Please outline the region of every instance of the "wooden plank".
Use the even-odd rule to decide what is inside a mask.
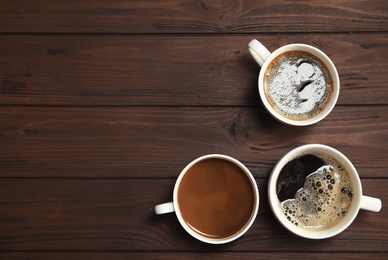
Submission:
[[[334,109],[330,115],[318,124],[307,127],[293,127],[282,124],[271,118],[264,108],[238,107],[186,107],[182,108],[164,107],[83,108],[79,107],[74,108],[4,107],[0,110],[0,177],[120,177],[175,178],[187,163],[202,155],[212,153],[223,153],[234,157],[243,162],[256,177],[267,177],[278,160],[291,149],[303,144],[312,143],[322,143],[339,149],[352,161],[362,177],[386,177],[388,166],[388,145],[388,106],[376,107],[339,107]]]
[[[135,259],[139,260],[146,259],[146,260],[153,259],[157,260],[162,259],[180,260],[183,259],[196,259],[200,258],[205,260],[210,259],[239,259],[243,260],[248,259],[255,259],[259,258],[263,260],[284,259],[284,258],[297,260],[302,259],[318,260],[325,259],[340,259],[345,260],[364,259],[386,259],[386,253],[364,252],[347,252],[341,253],[329,252],[309,253],[301,252],[297,253],[253,252],[222,252],[216,249],[205,252],[165,252],[161,253],[147,252],[96,252],[92,253],[88,252],[80,252],[76,253],[70,252],[43,252],[25,253],[27,252],[0,253],[0,257],[2,256],[6,259],[10,260],[19,259],[27,260],[32,259],[68,260],[69,259],[92,259],[96,260],[103,259]]]
[[[165,36],[123,35],[61,36],[2,36],[0,40],[0,104],[33,105],[177,105],[189,106],[208,105],[214,106],[231,105],[261,105],[257,89],[258,66],[248,53],[247,44],[252,38],[258,38],[272,51],[288,43],[302,42],[318,47],[329,55],[338,68],[341,81],[341,89],[339,104],[388,104],[388,89],[385,76],[388,65],[388,40],[385,34],[339,35],[330,35],[312,34],[314,35],[224,36]]]
[[[43,251],[102,251],[169,252],[223,251],[234,252],[246,251],[265,252],[303,252],[307,253],[344,252],[386,252],[388,239],[388,208],[384,206],[381,212],[377,213],[362,211],[348,229],[335,237],[319,241],[300,238],[285,230],[272,214],[269,208],[266,196],[267,178],[257,179],[261,197],[259,213],[256,220],[248,232],[231,244],[217,246],[204,244],[194,239],[185,232],[174,215],[155,216],[150,210],[155,204],[171,201],[175,179],[56,179],[48,178],[8,179],[3,177],[0,181],[0,204],[2,209],[0,213],[0,251],[30,250]],[[388,200],[387,179],[362,179],[364,192],[371,196],[378,196],[384,201]]]
[[[99,0],[82,2],[71,0],[65,2],[58,0],[27,1],[17,2],[10,0],[1,0],[0,5],[0,32],[59,33],[198,33],[229,33],[320,32],[333,32],[386,31],[388,25],[387,6],[385,0],[360,0],[356,1],[346,0],[314,1],[291,2],[284,0],[274,2],[270,0],[257,2],[253,0],[235,1],[213,1],[205,0],[189,2],[182,0],[177,1],[173,0],[167,1],[160,0],[151,2],[114,0],[110,1]]]

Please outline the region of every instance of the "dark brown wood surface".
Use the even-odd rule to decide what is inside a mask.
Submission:
[[[257,82],[259,67],[248,53],[247,44],[252,38],[259,38],[272,51],[288,43],[301,42],[313,45],[325,51],[337,66],[341,82],[341,91],[339,104],[360,105],[358,104],[387,105],[388,100],[380,97],[387,96],[386,75],[388,64],[388,40],[385,33],[360,33],[350,35],[346,34],[326,35],[319,34],[243,35],[138,35],[106,35],[102,34],[90,35],[6,35],[1,37],[0,46],[0,55],[2,59],[1,96],[3,104],[44,105],[80,105],[167,106],[171,105],[190,106],[259,106]]]
[[[4,32],[85,33],[222,33],[291,32],[296,33],[303,32],[335,32],[386,31],[388,25],[387,16],[387,3],[383,0],[334,0],[324,1],[316,0],[308,1],[266,0],[258,2],[251,0],[228,0],[224,1],[210,0],[199,0],[188,3],[184,0],[159,0],[146,2],[137,0],[132,1],[116,0],[109,1],[101,0],[87,0],[80,3],[76,0],[69,0],[64,2],[59,0],[41,0],[31,5],[26,1],[1,0],[0,22]]]
[[[108,1],[100,0],[78,1],[22,1],[0,0],[0,259],[342,259],[388,259],[388,188],[388,2],[383,0],[289,1]],[[273,166],[289,150],[306,143],[323,143],[340,150],[353,162],[361,178],[364,194],[380,198],[384,204],[380,213],[360,211],[357,218],[347,230],[332,238],[317,241],[300,238],[285,230],[276,220],[269,207],[267,196],[267,181]],[[196,241],[185,232],[173,214],[155,216],[152,211],[154,205],[171,200],[175,180],[185,165],[199,156],[210,153],[223,153],[237,158],[251,170],[260,191],[260,210],[255,222],[246,234],[232,243],[215,246]],[[326,52],[338,68],[341,84],[340,98],[332,113],[318,124],[306,127],[292,127],[277,122],[265,110],[260,101],[257,89],[257,78],[260,68],[249,55],[247,44],[253,38],[259,39],[272,51],[285,44],[299,42],[315,46]]]

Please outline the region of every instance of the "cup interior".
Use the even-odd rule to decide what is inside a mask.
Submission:
[[[320,50],[312,46],[304,44],[290,44],[282,47],[276,50],[267,58],[262,67],[260,71],[258,82],[258,87],[260,96],[263,103],[268,112],[276,119],[281,122],[291,125],[300,126],[304,126],[314,124],[320,121],[326,117],[332,110],[337,102],[340,90],[340,83],[338,73],[336,68],[334,64],[328,56]],[[301,51],[309,53],[315,56],[321,60],[326,66],[330,73],[331,77],[333,81],[333,91],[326,106],[322,110],[322,111],[307,119],[301,120],[292,119],[284,116],[275,110],[271,105],[268,100],[265,92],[264,75],[272,61],[281,54],[289,51]]]
[[[259,192],[254,178],[250,171],[239,161],[231,157],[225,155],[219,154],[210,154],[198,158],[193,161],[185,167],[179,176],[177,180],[174,188],[173,201],[175,212],[179,221],[182,226],[190,235],[199,240],[211,244],[222,244],[230,242],[240,237],[250,228],[254,221],[256,217],[258,211],[259,205]],[[225,160],[232,163],[236,165],[245,173],[248,178],[251,185],[254,196],[254,203],[252,212],[249,219],[241,229],[237,232],[227,237],[217,238],[213,238],[201,235],[190,227],[182,216],[182,213],[178,201],[178,193],[180,186],[182,180],[188,170],[200,161],[213,158]]]
[[[352,163],[343,154],[331,147],[319,144],[309,144],[293,149],[278,161],[271,174],[268,185],[268,195],[270,206],[274,215],[282,225],[290,231],[299,236],[312,239],[322,239],[334,236],[346,229],[353,221],[357,215],[360,208],[362,193],[361,183],[357,172]],[[313,153],[325,154],[334,158],[345,168],[352,182],[353,189],[354,193],[351,204],[346,216],[337,224],[329,228],[322,230],[309,230],[296,226],[289,221],[281,208],[281,203],[277,195],[276,188],[277,182],[280,172],[287,163],[292,160],[303,154],[315,154]]]

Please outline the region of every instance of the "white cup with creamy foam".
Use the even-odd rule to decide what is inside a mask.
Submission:
[[[259,206],[259,191],[255,180],[249,169],[245,167],[242,163],[232,157],[220,154],[210,154],[199,157],[187,165],[180,174],[175,184],[173,194],[173,201],[161,204],[155,206],[154,210],[157,215],[174,212],[183,228],[193,237],[203,242],[211,244],[222,244],[231,242],[242,236],[252,225],[257,215]]]
[[[382,204],[380,199],[364,196],[359,176],[355,168],[348,158],[336,149],[325,145],[317,144],[308,144],[296,148],[287,153],[275,166],[271,174],[268,185],[268,196],[271,209],[275,216],[282,225],[290,231],[299,236],[312,239],[322,239],[334,236],[345,230],[353,221],[356,217],[360,209],[376,212],[380,211]],[[283,169],[292,161],[306,155],[320,155],[324,160],[326,165],[312,171],[303,181],[303,187],[296,192],[293,199],[288,199],[285,201],[280,201],[279,196],[279,185],[284,185],[279,181],[281,174],[285,174]],[[317,226],[313,223],[323,223],[326,225]],[[345,209],[340,208],[343,202]],[[302,168],[298,165],[298,171]],[[320,175],[324,180],[319,179]],[[346,176],[341,176],[346,172]],[[295,169],[295,178],[297,174]]]
[[[310,125],[319,122],[331,112],[337,101],[340,89],[340,83],[338,73],[335,66],[328,56],[318,49],[312,46],[304,44],[292,44],[286,45],[278,49],[271,53],[263,44],[256,40],[252,40],[248,45],[251,55],[261,67],[258,82],[258,87],[261,99],[266,109],[273,117],[281,122],[291,125],[300,126]]]

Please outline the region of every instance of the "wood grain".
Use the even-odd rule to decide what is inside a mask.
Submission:
[[[232,252],[246,251],[265,252],[304,252],[308,253],[341,252],[386,252],[386,245],[388,241],[388,209],[383,207],[380,213],[362,211],[347,230],[333,238],[317,241],[300,238],[290,233],[280,225],[270,211],[266,196],[267,178],[257,179],[257,183],[261,196],[259,213],[255,222],[245,235],[232,243],[218,246],[205,244],[194,239],[185,232],[174,215],[155,216],[150,210],[154,205],[171,200],[175,179],[57,179],[37,178],[25,179],[1,179],[0,180],[0,219],[2,223],[0,227],[0,251],[25,250],[45,251],[49,250],[84,251],[123,251],[166,252],[206,251],[213,252],[227,251]],[[364,192],[371,196],[379,196],[384,201],[388,200],[386,190],[388,180],[362,179]]]
[[[303,42],[317,47],[326,52],[336,65],[339,72],[341,82],[340,105],[369,104],[388,104],[388,100],[380,97],[387,96],[388,88],[385,77],[388,60],[388,40],[384,34],[338,35],[323,36],[318,34],[313,35],[239,36],[147,36],[141,35],[121,36],[113,35],[103,36],[99,35],[70,37],[64,36],[2,36],[0,42],[0,104],[25,105],[148,105],[168,106],[172,105],[195,106],[202,105],[221,106],[225,105],[256,106],[260,104],[257,88],[257,80],[259,67],[249,55],[247,45],[251,39],[258,38],[272,51],[288,43]]]
[[[386,259],[386,252],[377,253],[375,252],[346,252],[342,253],[330,252],[309,253],[303,252],[293,253],[287,252],[283,253],[253,252],[220,252],[171,252],[165,253],[143,252],[110,252],[112,253],[96,252],[91,253],[89,252],[76,253],[70,252],[48,252],[30,253],[26,252],[0,253],[0,257],[2,256],[6,259],[12,260],[17,259],[21,259],[25,260],[34,259],[66,260],[71,259],[92,259],[96,260],[105,259],[135,259],[139,260],[146,259],[169,259],[173,260],[190,259],[227,259],[257,259],[257,258],[265,260],[282,259],[309,259],[313,260],[330,259],[341,259],[346,260],[363,259]]]
[[[139,107],[109,108],[105,107],[87,108],[54,108],[5,107],[0,110],[0,142],[2,149],[0,155],[0,177],[137,177],[158,178],[175,177],[190,161],[202,155],[212,153],[225,153],[242,161],[258,177],[267,177],[278,160],[291,149],[303,144],[312,143],[322,143],[339,149],[352,161],[362,177],[386,177],[388,166],[388,149],[386,145],[388,138],[388,107],[336,107],[329,116],[316,125],[306,128],[287,126],[271,118],[264,108],[236,107],[203,107],[181,108]]]
[[[33,33],[237,33],[312,32],[335,32],[386,31],[388,26],[387,3],[383,0],[363,0],[351,1],[339,0],[321,1],[317,0],[309,1],[275,1],[268,0],[257,2],[253,0],[225,1],[199,0],[188,3],[184,0],[154,1],[146,4],[142,1],[129,1],[117,0],[107,1],[101,0],[80,2],[73,0],[66,1],[54,0],[49,0],[38,1],[31,5],[10,0],[2,0],[0,15],[1,32],[22,33],[26,32]]]
[[[388,259],[388,210],[384,203],[388,200],[388,87],[386,78],[388,63],[388,5],[386,0],[271,1],[240,0],[214,1],[155,0],[151,1],[98,0],[68,1],[51,0],[27,1],[0,0],[0,259],[319,259]],[[338,149],[352,161],[360,174],[364,194],[382,199],[383,207],[380,213],[361,211],[351,226],[336,237],[319,241],[300,238],[287,231],[277,222],[268,205],[267,192],[268,177],[276,162],[291,149],[307,143],[323,143]],[[245,164],[253,173],[260,191],[260,208],[256,221],[246,234],[232,243],[224,245],[207,245],[192,238],[183,230],[174,214],[155,216],[152,210],[154,205],[172,200],[172,193],[176,178],[185,165],[197,157],[208,153],[223,153],[233,156]],[[341,82],[341,91],[337,106],[328,117],[318,124],[307,127],[290,127],[273,120],[261,105],[257,89],[257,78],[260,68],[248,54],[247,45],[252,38],[260,39],[270,51],[289,43],[302,42],[319,48],[331,58],[338,70]]]

